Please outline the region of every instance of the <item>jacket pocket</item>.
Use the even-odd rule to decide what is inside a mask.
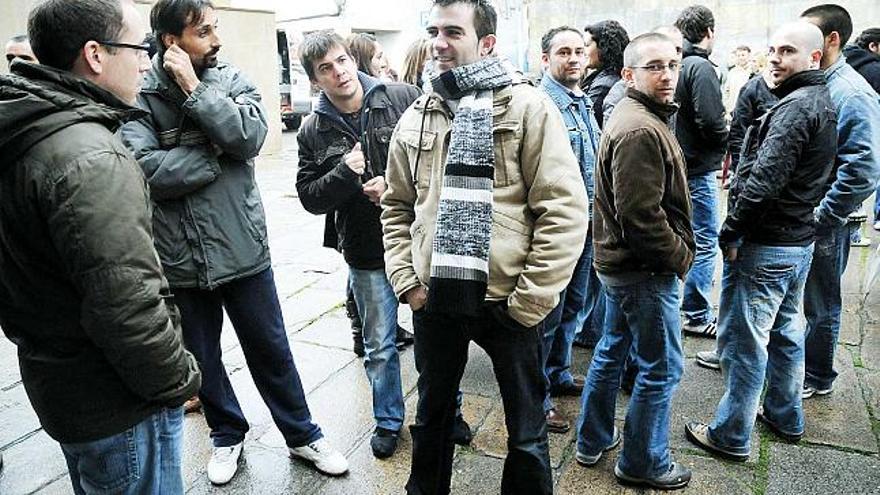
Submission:
[[[406,152],[411,175],[415,184],[418,189],[427,189],[430,185],[432,172],[434,167],[433,159],[435,154],[434,150],[437,134],[435,131],[424,130],[420,133],[418,129],[402,129],[398,131],[397,138],[404,145]]]
[[[501,121],[494,123],[492,129],[495,158],[495,187],[503,187],[520,182],[521,176],[519,159],[522,134],[521,122],[516,121]]]
[[[502,213],[496,209],[493,213],[493,222],[489,261],[489,285],[509,286],[511,281],[515,282],[525,265],[531,241],[531,228],[514,218]]]

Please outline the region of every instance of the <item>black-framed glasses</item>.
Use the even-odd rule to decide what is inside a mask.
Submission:
[[[145,55],[148,55],[151,49],[150,43],[145,42],[138,44],[133,44],[117,42],[103,41],[96,40],[97,43],[101,45],[119,48],[127,48],[136,50],[143,51]]]
[[[680,62],[671,62],[667,64],[663,64],[657,63],[640,66],[634,66],[630,68],[637,69],[643,69],[653,73],[661,73],[668,68],[672,72],[676,72],[680,70],[681,66]]]

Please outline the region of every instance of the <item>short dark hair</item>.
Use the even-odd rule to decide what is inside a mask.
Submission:
[[[348,53],[355,59],[359,71],[377,78],[380,75],[373,72],[372,67],[372,59],[376,51],[377,40],[374,35],[367,33],[357,33],[352,35],[347,39]]]
[[[751,53],[751,50],[749,46],[745,45],[741,45],[737,47],[736,46],[735,52],[744,51],[750,53]]]
[[[557,34],[568,31],[573,32],[583,38],[583,36],[581,32],[574,28],[569,26],[560,26],[551,29],[542,36],[541,43],[541,47],[542,53],[547,54],[550,52],[553,39]]]
[[[166,34],[180,36],[187,26],[198,24],[202,19],[206,8],[215,8],[211,0],[160,0],[153,5],[150,14],[150,25],[156,40],[156,44],[160,54],[164,54],[166,48],[161,37]]]
[[[855,41],[856,45],[866,50],[869,48],[870,43],[880,43],[880,28],[869,28],[862,31]]]
[[[841,48],[845,45],[851,37],[853,30],[853,26],[851,16],[845,8],[835,4],[823,4],[809,8],[802,13],[801,17],[817,18],[818,25],[824,37],[829,36],[833,31],[839,34]]]
[[[497,14],[493,6],[486,0],[433,0],[433,7],[446,7],[458,3],[460,3],[473,6],[474,12],[474,25],[478,38],[482,38],[487,35],[496,33],[497,25]]]
[[[630,41],[624,51],[623,57],[624,61],[624,66],[632,68],[641,62],[639,50],[645,44],[653,42],[666,42],[671,44],[674,46],[675,44],[671,38],[661,33],[650,32],[638,36]]]
[[[120,0],[47,0],[37,5],[30,13],[28,20],[28,35],[32,50],[41,64],[62,70],[68,71],[72,68],[84,45],[89,41],[115,41],[124,28],[122,5]],[[109,52],[113,52],[113,47],[106,47]]]
[[[679,15],[674,24],[682,33],[685,39],[692,43],[698,43],[704,39],[710,29],[714,31],[715,25],[714,17],[710,9],[702,5],[692,5],[684,9]]]
[[[339,35],[332,31],[319,31],[306,35],[300,46],[300,61],[306,73],[311,81],[315,81],[315,73],[314,62],[322,58],[335,46],[340,46],[351,56],[349,49],[344,39]]]
[[[11,37],[8,41],[7,43],[28,43],[29,39],[27,35],[21,34],[20,35],[16,35]]]
[[[621,24],[613,20],[605,20],[585,27],[584,31],[589,33],[596,44],[599,52],[599,61],[602,69],[610,69],[618,75],[623,66],[623,51],[630,41],[626,30]]]

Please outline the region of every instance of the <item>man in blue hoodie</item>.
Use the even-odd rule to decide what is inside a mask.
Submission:
[[[848,64],[841,52],[853,31],[852,21],[848,12],[838,5],[826,4],[809,8],[800,15],[803,19],[819,27],[824,37],[824,46],[821,67],[825,72],[832,101],[837,112],[838,138],[835,171],[830,180],[830,187],[814,212],[817,229],[814,257],[804,292],[804,309],[808,325],[806,340],[806,370],[803,394],[805,398],[830,394],[837,374],[833,366],[841,319],[841,280],[848,261],[851,224],[847,224],[847,217],[854,211],[874,192],[880,173],[880,101],[870,85]]]

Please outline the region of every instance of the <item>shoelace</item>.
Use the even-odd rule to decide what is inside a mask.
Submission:
[[[230,460],[235,449],[235,447],[219,447],[214,449],[213,457],[214,457],[220,462],[226,462]]]

